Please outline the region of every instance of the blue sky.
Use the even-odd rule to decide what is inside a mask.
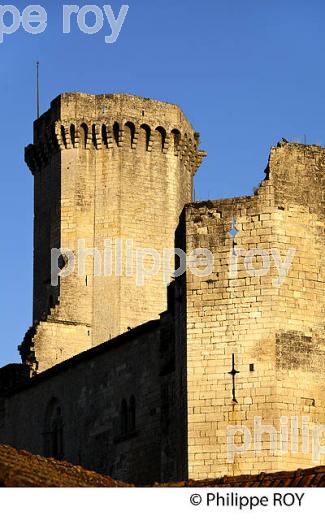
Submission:
[[[0,316],[1,334],[0,365],[18,361],[17,347],[32,320],[32,264],[33,180],[23,160],[24,146],[32,141],[32,123],[35,116],[35,61],[41,61],[41,110],[46,111],[52,98],[65,91],[81,91],[93,93],[126,92],[180,104],[196,129],[201,132],[202,146],[210,154],[196,177],[196,196],[200,199],[213,199],[249,194],[262,178],[270,147],[281,138],[304,141],[325,145],[325,71],[324,67],[325,43],[325,2],[321,0],[158,0],[125,0],[130,8],[116,44],[105,44],[104,37],[109,34],[108,25],[96,35],[84,35],[73,22],[71,34],[62,34],[62,1],[40,2],[48,14],[48,27],[42,35],[29,35],[22,29],[6,37],[0,47],[0,129],[2,198],[0,207],[1,245],[1,308]],[[116,14],[123,2],[105,0],[96,5],[111,4]],[[11,2],[22,11],[30,2]],[[79,1],[80,7],[90,3]]]

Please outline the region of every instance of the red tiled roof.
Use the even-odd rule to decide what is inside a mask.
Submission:
[[[251,475],[229,476],[216,479],[211,479],[200,481],[191,480],[172,484],[154,484],[158,487],[222,487],[273,487],[277,488],[282,487],[325,487],[325,465],[317,467],[293,471],[284,471],[273,473],[262,473],[255,475]]]
[[[126,487],[131,486],[110,478],[71,464],[66,462],[31,454],[25,451],[20,451],[8,446],[0,445],[0,487]]]
[[[133,485],[125,483],[66,462],[31,454],[25,451],[20,451],[8,446],[0,445],[0,487],[133,487]],[[272,473],[261,473],[257,475],[251,475],[229,476],[216,479],[211,479],[199,481],[191,480],[165,484],[155,483],[154,487],[256,487],[325,487],[325,465],[301,470]]]

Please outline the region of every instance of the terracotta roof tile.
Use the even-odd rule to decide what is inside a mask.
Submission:
[[[31,454],[25,451],[20,451],[8,446],[0,445],[0,487],[134,487],[130,484],[125,483],[66,462]],[[210,479],[199,481],[191,480],[165,484],[154,483],[154,487],[247,487],[325,487],[325,465],[301,470],[271,473],[262,473],[255,475],[225,476],[217,479]]]
[[[268,487],[276,488],[281,487],[325,487],[325,465],[317,467],[292,471],[271,473],[262,473],[255,475],[251,475],[229,476],[216,479],[211,479],[199,481],[190,480],[185,482],[179,482],[175,484],[171,483],[167,484],[156,484],[156,486],[171,487],[178,487],[182,486],[187,487]]]
[[[63,461],[59,461],[49,458],[33,455],[25,451],[20,451],[8,446],[0,445],[0,487],[126,487],[130,485],[114,480],[110,478],[82,468]]]

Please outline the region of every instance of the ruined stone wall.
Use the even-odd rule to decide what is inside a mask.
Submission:
[[[183,357],[178,364],[186,375],[186,393],[178,402],[180,409],[187,407],[187,466],[183,471],[191,478],[200,478],[312,466],[324,462],[324,455],[317,461],[312,458],[312,433],[317,425],[325,424],[324,333],[324,192],[325,150],[318,147],[289,144],[282,144],[272,150],[265,180],[254,196],[218,201],[190,204],[185,209],[182,226],[188,253],[199,246],[210,249],[214,256],[213,272],[205,277],[194,276],[188,271],[186,277],[186,295],[181,304],[179,312],[186,315],[186,330],[179,342],[183,347]],[[264,433],[260,450],[254,439],[254,418],[261,417],[261,424],[274,426],[279,433],[281,416],[288,418],[289,446],[282,445],[283,453],[279,452],[280,434],[276,437],[278,451],[273,455],[270,435]],[[241,447],[250,432],[252,439],[243,453],[228,454],[227,430],[230,425],[247,428],[235,435],[235,442]],[[284,262],[290,249],[296,250],[289,270],[280,286],[276,282],[279,276],[273,254],[279,255]],[[261,248],[267,255],[251,257],[253,270],[247,270],[250,258],[241,256],[254,248]],[[238,233],[234,240],[238,256],[232,259],[232,271],[230,253],[234,245],[230,233],[233,217]],[[232,354],[239,372],[235,377],[236,402],[232,401]],[[308,417],[309,448],[303,445],[303,417]],[[292,417],[297,417],[297,447],[291,432]],[[256,270],[267,267],[270,263],[262,276]]]
[[[160,344],[159,320],[145,325],[90,351],[84,353],[35,377],[19,391],[13,392],[0,402],[0,443],[9,444],[41,455],[58,456],[51,449],[50,437],[53,433],[52,413],[55,421],[55,409],[60,408],[60,423],[56,423],[62,430],[62,448],[60,458],[109,475],[115,478],[140,484],[175,478],[169,452],[172,440],[169,409],[165,399],[171,379],[172,366],[168,362],[172,360],[168,352],[168,325],[164,327],[166,336]],[[128,426],[126,434],[122,428],[121,406],[124,399],[128,407],[127,418],[129,422],[131,396],[135,399],[135,428]]]
[[[161,256],[163,248],[173,248],[174,234],[183,205],[192,200],[192,178],[203,157],[198,150],[198,137],[179,108],[174,105],[122,94],[108,95],[65,94],[53,101],[50,110],[35,123],[34,144],[26,149],[26,159],[35,177],[34,330],[29,333],[21,347],[22,360],[39,372],[142,323],[155,318],[166,309],[166,284],[163,280],[163,269],[159,269],[159,273],[137,282],[136,253],[139,249],[152,248]],[[60,280],[58,288],[51,286],[50,252],[53,247],[70,249],[74,253],[76,262],[74,274]],[[77,247],[78,240],[83,240],[86,248],[96,248],[101,255],[99,263],[100,275],[96,276],[94,257],[88,255],[84,273],[77,273],[78,256]],[[104,240],[112,241],[113,272],[104,269]],[[132,253],[126,265],[126,243],[128,239]],[[121,245],[121,270],[118,266],[118,240]],[[152,261],[148,256],[144,263],[146,269],[151,269]],[[66,268],[72,267],[68,260]]]

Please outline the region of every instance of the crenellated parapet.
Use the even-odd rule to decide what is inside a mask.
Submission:
[[[138,113],[128,117],[120,118],[121,110],[117,111],[115,106],[111,113],[103,106],[95,111],[97,117],[86,117],[81,118],[65,117],[64,110],[60,110],[60,117],[55,120],[46,113],[35,123],[34,144],[27,147],[25,151],[25,159],[32,173],[41,169],[46,165],[54,154],[68,150],[74,149],[94,151],[98,150],[140,150],[147,153],[160,153],[164,155],[176,156],[194,176],[203,158],[206,154],[198,150],[199,142],[199,134],[194,131],[178,107],[150,100],[143,100],[144,104],[149,101],[157,111],[157,104],[159,109],[168,107],[172,117],[159,121],[158,114],[151,114],[146,110],[138,111],[143,117],[138,117]],[[125,96],[116,94],[108,99],[125,103],[130,101],[130,97],[138,103],[144,98],[137,98],[133,96]],[[78,103],[85,96],[80,94],[72,94],[68,101],[69,108],[73,101]],[[59,99],[61,108],[67,95],[63,95]],[[103,96],[87,96],[92,100]],[[55,101],[52,105],[51,115],[53,115],[53,108]],[[101,103],[107,102],[107,96]],[[148,120],[142,115],[148,115]]]

